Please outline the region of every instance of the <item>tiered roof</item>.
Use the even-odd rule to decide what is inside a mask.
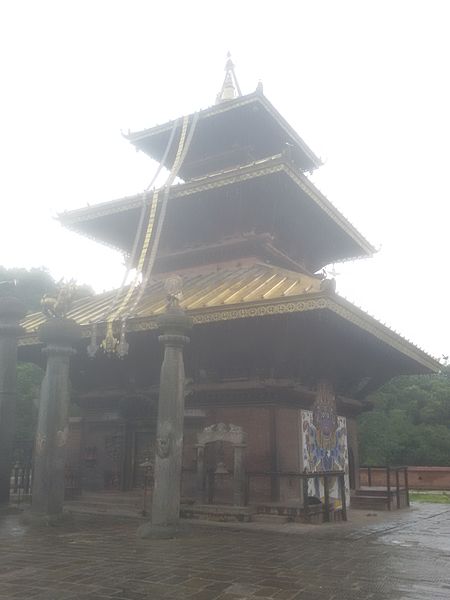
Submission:
[[[332,262],[370,256],[376,250],[343,215],[328,200],[285,154],[278,155],[192,179],[184,184],[175,185],[170,189],[168,223],[179,221],[183,231],[173,238],[186,240],[185,250],[191,245],[207,244],[209,234],[217,241],[217,234],[211,221],[220,204],[221,219],[214,219],[225,236],[226,216],[232,220],[232,216],[246,204],[248,209],[245,213],[248,222],[243,221],[238,224],[230,222],[228,234],[245,233],[258,226],[258,221],[266,210],[267,221],[259,223],[260,231],[276,235],[279,248],[289,245],[287,254],[304,265],[312,273]],[[150,195],[139,194],[132,196],[64,213],[58,216],[64,226],[128,253],[132,247],[142,205],[150,200]],[[166,252],[173,252],[175,248],[166,245]],[[232,231],[233,227],[241,227],[241,231]],[[192,231],[187,235],[190,222]],[[232,191],[238,190],[233,199]]]
[[[322,165],[321,161],[262,93],[257,92],[209,107],[200,111],[196,133],[187,157],[178,175],[185,180],[271,156],[280,152],[286,146],[290,147],[295,162],[302,171],[311,171]],[[170,121],[165,124],[129,134],[125,136],[134,146],[159,162],[162,160],[171,132],[174,126],[174,121]],[[175,149],[172,149],[163,165],[170,169],[174,161]],[[181,129],[181,123],[177,123],[177,131]]]
[[[395,363],[398,372],[432,372],[439,369],[439,363],[409,342],[336,294],[332,283],[313,274],[329,263],[372,255],[374,248],[308,179],[305,173],[319,167],[320,161],[265,97],[260,86],[254,94],[235,97],[234,71],[229,60],[224,83],[216,105],[189,117],[189,122],[196,122],[194,135],[177,174],[185,181],[170,187],[163,232],[151,278],[143,296],[129,289],[103,294],[77,301],[68,316],[82,325],[86,336],[90,335],[94,324],[105,327],[112,304],[121,306],[125,297],[126,331],[144,331],[156,328],[156,318],[164,309],[166,299],[161,282],[169,272],[183,275],[183,305],[196,325],[299,313],[329,317],[340,332],[338,343],[344,343],[348,331],[358,332],[355,338],[362,347],[371,343],[384,363]],[[130,255],[142,210],[149,214],[153,191],[61,214],[60,219],[63,225]],[[171,170],[175,160],[176,144],[166,153],[170,137],[181,137],[182,120],[127,134],[128,141]],[[26,333],[20,344],[36,344],[36,330],[45,319],[39,312],[24,320]],[[128,306],[134,306],[131,315]]]

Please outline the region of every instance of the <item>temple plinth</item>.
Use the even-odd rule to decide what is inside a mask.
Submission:
[[[43,351],[47,358],[46,370],[41,389],[34,457],[32,500],[32,515],[49,520],[55,520],[62,516],[64,497],[64,477],[67,439],[68,439],[68,416],[70,397],[69,376],[70,358],[75,352],[74,345],[80,336],[80,328],[73,320],[62,318],[52,318],[42,325],[39,331],[39,339],[46,344]]]
[[[15,429],[17,353],[17,344],[18,336],[24,331],[19,325],[20,319],[24,317],[26,310],[22,302],[16,298],[8,295],[0,298],[0,504],[9,502],[10,492],[10,477],[12,465],[12,454]]]

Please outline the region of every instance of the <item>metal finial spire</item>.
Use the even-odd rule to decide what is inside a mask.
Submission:
[[[232,61],[230,51],[227,54],[227,60],[225,66],[225,77],[222,86],[221,90],[217,96],[217,103],[232,100],[237,97],[242,95],[235,73],[234,69],[234,65]]]

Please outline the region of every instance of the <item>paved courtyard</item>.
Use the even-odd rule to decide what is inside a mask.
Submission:
[[[391,513],[380,518],[361,513],[350,523],[319,526],[280,526],[276,532],[266,528],[237,530],[234,526],[223,527],[195,525],[187,536],[176,540],[141,540],[136,537],[137,521],[123,518],[77,516],[62,527],[28,529],[17,514],[0,514],[0,599],[63,600],[67,599],[104,600],[186,599],[195,600],[259,600],[267,598],[282,600],[373,600],[450,599],[450,507],[443,505],[421,505],[408,512]]]

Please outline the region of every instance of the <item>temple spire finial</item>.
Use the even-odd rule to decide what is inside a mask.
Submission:
[[[222,86],[221,90],[217,96],[216,103],[220,103],[226,101],[232,100],[237,97],[242,95],[235,73],[234,68],[234,64],[232,61],[230,51],[227,54],[227,60],[225,66],[225,77]]]

